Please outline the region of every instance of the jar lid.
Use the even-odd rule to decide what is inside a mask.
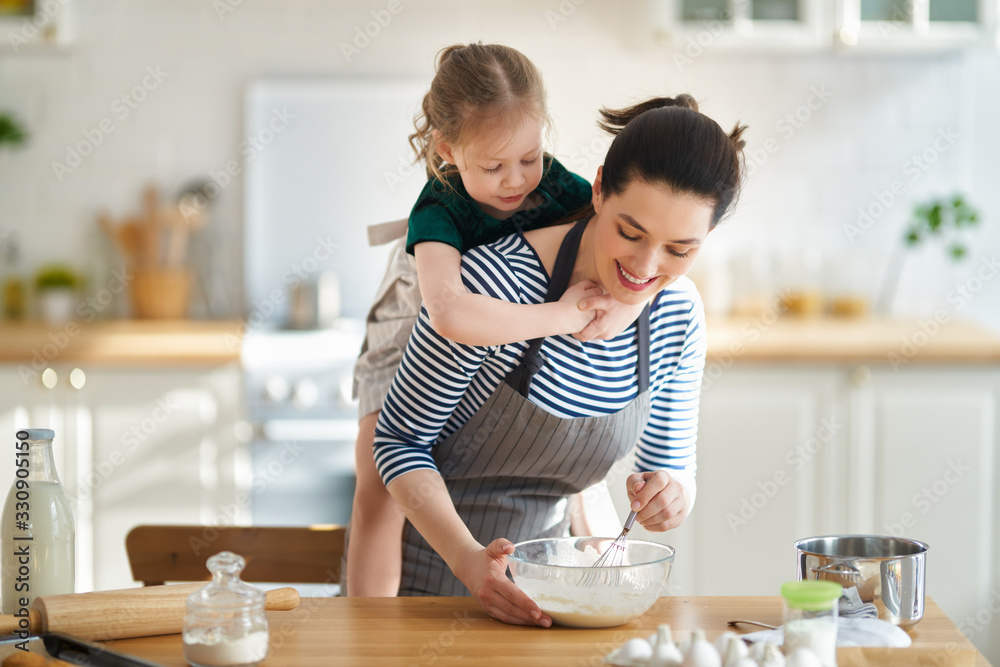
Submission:
[[[842,586],[834,582],[809,580],[805,581],[786,582],[781,587],[781,594],[788,606],[798,609],[817,611],[831,608],[842,593]]]
[[[237,611],[244,608],[264,607],[265,593],[261,590],[242,581],[239,576],[246,562],[242,556],[227,551],[208,558],[207,565],[213,576],[212,582],[188,596],[187,602],[190,607],[210,608],[219,611]]]
[[[35,428],[33,429],[22,429],[17,431],[16,436],[18,440],[53,440],[55,436],[54,430],[48,429]]]

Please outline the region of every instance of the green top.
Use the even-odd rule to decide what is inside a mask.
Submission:
[[[507,219],[500,220],[484,213],[475,201],[470,198],[460,178],[452,179],[451,187],[435,179],[428,180],[409,216],[406,250],[411,254],[416,243],[431,241],[446,243],[463,253],[474,247],[492,242],[501,237],[519,231],[526,231],[550,225],[568,216],[572,212],[588,204],[591,199],[591,186],[586,180],[567,170],[553,157],[546,155],[542,179],[535,191],[544,200],[539,206],[517,212]]]
[[[792,608],[813,611],[818,611],[831,608],[842,594],[842,585],[833,582],[825,581],[808,580],[808,581],[785,582],[781,588],[781,594],[788,606]]]

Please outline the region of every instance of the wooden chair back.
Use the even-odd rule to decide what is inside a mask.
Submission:
[[[141,525],[133,528],[126,537],[125,544],[133,578],[147,586],[171,582],[189,582],[207,580],[211,577],[206,565],[208,558],[222,551],[230,551],[243,557],[247,562],[240,578],[250,582],[291,583],[339,583],[346,528],[342,526],[320,525],[297,527],[171,525]]]

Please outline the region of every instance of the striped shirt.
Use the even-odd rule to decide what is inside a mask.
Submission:
[[[520,363],[528,344],[523,342],[497,346],[468,346],[446,340],[431,328],[426,307],[422,309],[378,420],[375,441],[375,460],[385,483],[415,469],[437,469],[433,456],[434,444],[448,437],[474,415],[508,373]],[[666,470],[688,490],[689,503],[693,501],[698,403],[706,349],[704,316],[700,298],[692,282],[683,276],[657,295],[650,306],[650,417],[637,444],[636,467],[638,471]],[[614,339],[582,342],[568,335],[548,337],[540,347],[544,365],[531,382],[528,400],[559,417],[570,418],[616,413],[638,396],[636,325],[632,325]],[[469,251],[462,257],[462,278],[469,291],[516,303],[535,304],[544,302],[549,279],[536,254],[521,234],[515,234]]]

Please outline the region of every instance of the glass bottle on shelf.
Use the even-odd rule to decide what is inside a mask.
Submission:
[[[3,318],[9,320],[20,320],[24,318],[26,297],[25,284],[20,265],[20,248],[16,233],[10,232],[2,240],[3,257],[5,266],[2,294]]]
[[[71,507],[56,471],[52,450],[54,431],[49,429],[24,429],[16,433],[15,456],[15,478],[9,491],[0,521],[2,552],[0,563],[2,570],[2,614],[14,614],[29,606],[36,597],[72,593],[75,587],[75,530]]]

